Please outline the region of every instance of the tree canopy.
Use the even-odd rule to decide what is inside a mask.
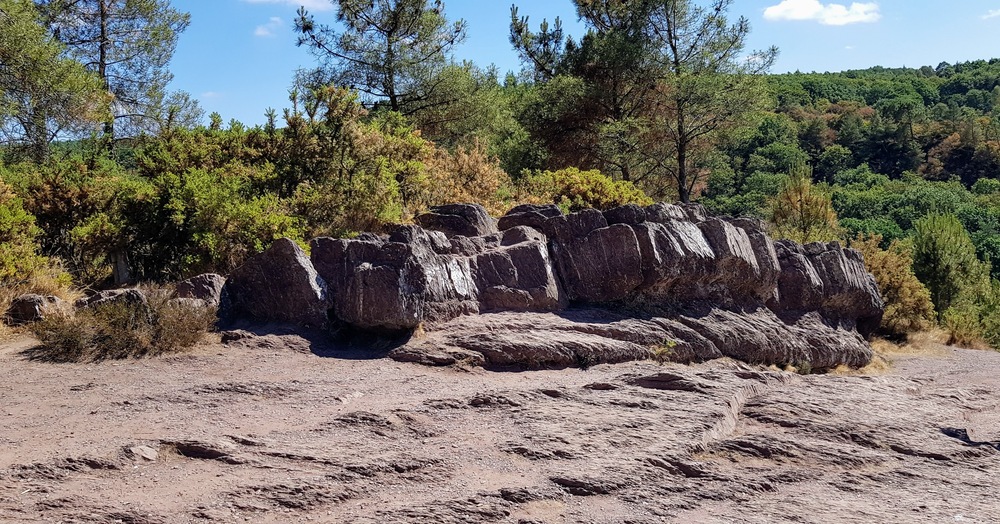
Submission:
[[[189,24],[190,16],[171,7],[169,0],[37,0],[51,33],[69,49],[69,55],[99,76],[106,91],[113,95],[112,114],[105,122],[104,131],[108,138],[135,136],[141,132],[158,131],[167,121],[200,116],[194,100],[182,93],[169,93],[165,90],[172,77],[168,67],[180,35]]]
[[[409,115],[436,105],[435,96],[441,87],[439,74],[448,63],[451,49],[465,38],[465,21],[448,22],[442,0],[337,0],[337,22],[345,29],[317,23],[314,17],[303,8],[299,10],[295,27],[300,36],[297,43],[308,47],[320,63],[310,79],[312,85],[332,84],[358,90],[365,95],[365,101],[372,103],[384,102],[390,110]]]
[[[65,56],[65,48],[46,32],[41,23],[40,14],[29,0],[0,0],[0,144],[7,144],[40,162],[45,160],[50,144],[60,133],[89,130],[92,122],[106,115],[108,99],[104,96],[98,77],[90,74],[81,63]]]

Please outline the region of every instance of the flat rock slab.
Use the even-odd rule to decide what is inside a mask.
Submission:
[[[522,523],[797,522],[998,522],[999,453],[990,428],[1000,396],[999,353],[946,349],[933,355],[899,356],[890,372],[873,376],[798,375],[724,359],[691,366],[637,362],[573,369],[496,373],[469,366],[431,368],[381,359],[324,358],[267,344],[239,344],[247,335],[228,345],[207,345],[175,357],[114,363],[54,365],[27,361],[19,353],[31,343],[22,340],[0,344],[0,522],[403,522]]]

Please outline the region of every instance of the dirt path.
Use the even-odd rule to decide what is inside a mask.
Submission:
[[[694,366],[641,363],[597,366],[591,369],[510,373],[430,368],[384,360],[321,358],[301,349],[308,345],[292,336],[241,347],[208,344],[187,355],[153,360],[74,365],[29,362],[19,354],[32,343],[23,339],[0,344],[0,522],[185,522],[595,522],[1000,522],[1000,479],[1000,353],[946,349],[939,354],[900,356],[891,372],[878,376],[803,376],[762,370],[725,360]]]

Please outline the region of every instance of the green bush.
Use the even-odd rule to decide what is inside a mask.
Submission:
[[[801,243],[836,240],[842,235],[829,193],[819,186],[814,186],[809,176],[804,171],[797,171],[788,178],[781,191],[770,202],[770,224],[773,237],[788,239]]]
[[[983,325],[981,321],[979,309],[971,304],[965,304],[961,306],[949,308],[942,314],[942,326],[947,330],[949,337],[947,344],[968,348],[980,348],[985,345]]]
[[[596,170],[582,171],[576,168],[568,168],[555,171],[547,171],[528,173],[519,180],[520,201],[538,201],[557,204],[566,212],[571,212],[592,208],[604,210],[631,203],[642,205],[652,204],[652,199],[629,181],[616,181]]]
[[[164,288],[147,290],[147,304],[117,301],[80,310],[75,315],[53,316],[32,326],[32,331],[41,344],[31,351],[31,358],[53,362],[86,362],[148,357],[177,352],[192,347],[212,328],[216,317],[215,308],[195,306],[171,299],[172,292]]]
[[[39,255],[36,240],[41,231],[35,224],[35,218],[24,209],[23,203],[0,178],[0,285],[10,286],[17,281],[29,280],[34,273],[47,265],[47,260]]]
[[[924,283],[930,291],[932,300],[940,315],[961,300],[968,300],[984,286],[989,284],[990,265],[977,260],[974,243],[956,216],[948,214],[930,213],[915,223],[916,234],[913,241],[913,264],[914,272],[920,281]]]

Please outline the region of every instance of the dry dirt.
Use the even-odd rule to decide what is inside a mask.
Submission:
[[[303,338],[273,335],[232,345],[208,344],[180,357],[92,364],[53,364],[30,361],[23,352],[33,344],[25,338],[0,343],[0,522],[122,522],[126,523],[241,522],[501,522],[505,523],[802,522],[999,522],[1000,476],[1000,353],[943,348],[933,353],[898,355],[889,371],[872,376],[800,375],[751,367],[725,359],[692,366],[647,362],[521,373],[426,367],[380,359],[320,357]]]

